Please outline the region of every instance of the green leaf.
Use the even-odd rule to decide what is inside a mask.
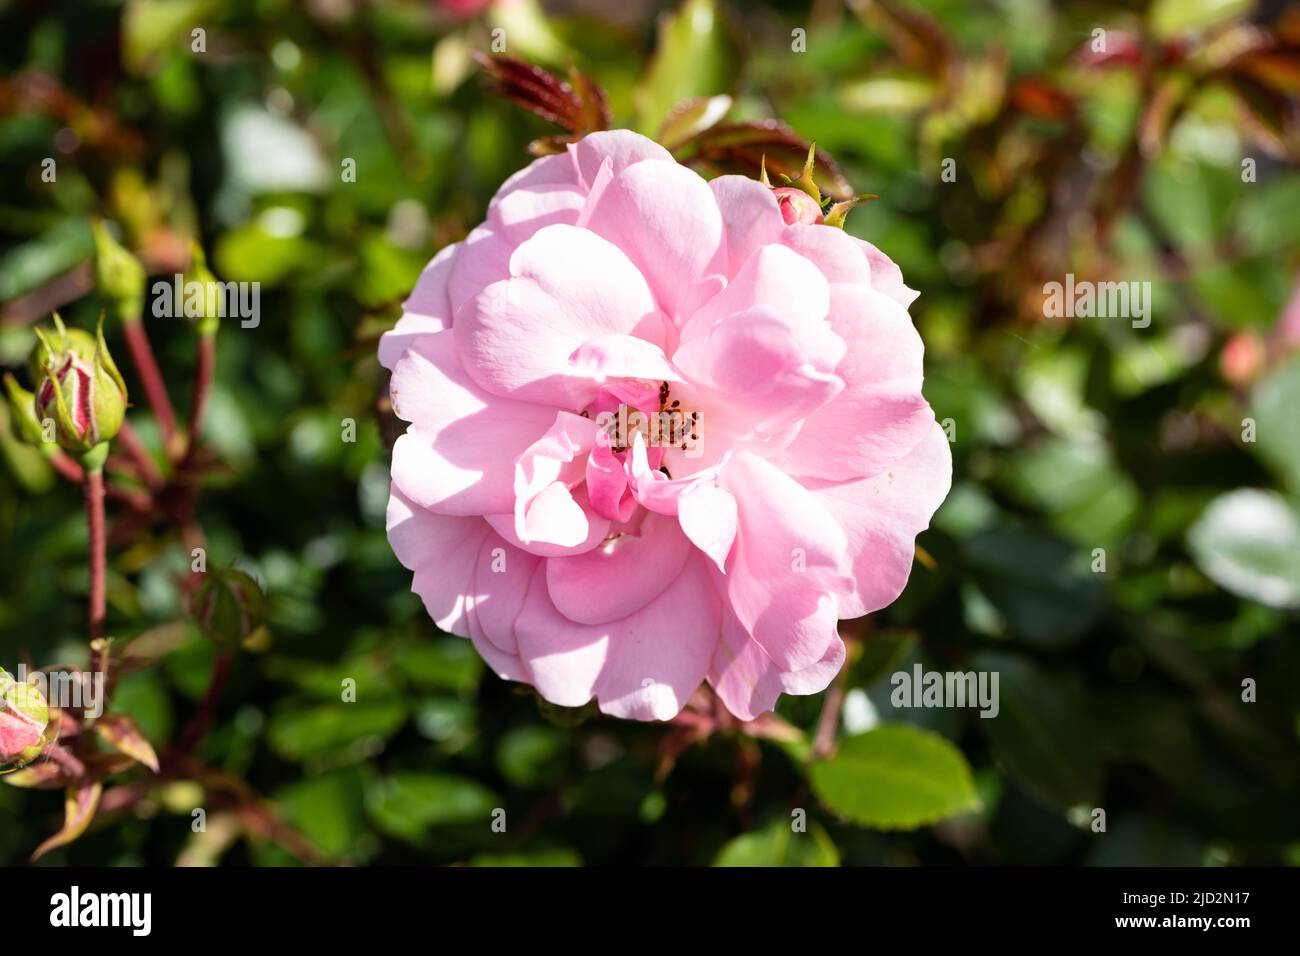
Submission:
[[[1199,568],[1219,585],[1235,594],[1278,608],[1300,607],[1300,515],[1295,502],[1273,491],[1253,489],[1238,489],[1216,497],[1188,532],[1188,546]]]
[[[839,852],[822,827],[815,822],[810,823],[806,832],[794,832],[791,821],[778,818],[761,829],[735,837],[722,847],[712,864],[719,867],[839,867]]]
[[[728,24],[722,18],[715,0],[687,0],[676,13],[663,15],[659,22],[657,51],[640,91],[638,128],[650,134],[658,130],[675,106],[685,99],[731,93],[738,75],[741,57],[740,46]]]
[[[503,776],[512,784],[525,789],[543,787],[556,782],[564,774],[570,738],[569,734],[557,727],[528,725],[512,729],[502,737],[497,749],[497,764]]]
[[[451,824],[481,824],[485,831],[490,827],[492,811],[501,804],[493,793],[473,780],[449,775],[403,772],[385,778],[372,789],[367,801],[369,813],[377,826],[394,837],[416,844],[422,843],[431,828]]]
[[[976,723],[987,738],[994,755],[1007,773],[1040,801],[1060,811],[1082,803],[1095,807],[1100,791],[1102,767],[1096,727],[1083,689],[1074,679],[1041,669],[1027,658],[1000,650],[975,653],[971,662],[975,670],[998,674],[999,715],[980,719]]]
[[[1086,554],[1055,538],[1030,529],[1004,528],[980,532],[965,543],[966,559],[982,592],[1004,617],[1010,632],[1028,643],[1048,647],[1062,647],[1080,638],[1102,614],[1107,602],[1105,588],[1084,562]]]
[[[1148,20],[1152,32],[1158,39],[1165,40],[1186,32],[1201,31],[1235,17],[1243,16],[1254,7],[1254,0],[1156,0],[1149,9]]]
[[[687,143],[697,135],[711,128],[725,118],[733,103],[733,98],[725,94],[709,97],[699,97],[687,100],[675,105],[660,127],[656,139],[671,151]]]
[[[834,757],[813,765],[809,774],[815,793],[827,806],[859,824],[880,829],[914,829],[979,806],[971,771],[960,751],[939,735],[903,724],[884,724],[867,732],[844,739]]]
[[[368,703],[359,701],[355,703],[340,702],[302,708],[287,707],[276,713],[271,722],[268,733],[272,748],[284,758],[294,760],[334,753],[369,738],[386,739],[396,732],[406,720],[407,708],[399,701],[381,701]]]
[[[1253,395],[1251,414],[1255,421],[1256,439],[1254,446],[1260,457],[1276,471],[1293,491],[1300,494],[1300,417],[1295,412],[1300,406],[1300,357],[1296,357],[1280,367],[1257,385]]]

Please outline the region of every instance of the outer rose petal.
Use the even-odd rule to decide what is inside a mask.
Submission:
[[[869,242],[859,239],[855,239],[871,266],[871,281],[872,287],[893,299],[906,309],[919,296],[918,292],[906,286],[900,269],[886,254]]]
[[[734,456],[721,473],[721,486],[735,497],[738,505],[739,530],[726,571],[728,594],[737,617],[753,637],[782,670],[799,670],[821,660],[835,636],[836,594],[850,589],[853,583],[842,572],[848,560],[846,537],[828,509],[811,493],[764,460],[747,452]]]
[[[625,534],[580,555],[548,559],[546,563],[548,592],[555,609],[572,621],[582,624],[603,624],[621,619],[639,610],[659,595],[678,577],[691,550],[690,543],[672,518],[650,513],[645,515],[638,532]]]
[[[516,623],[520,654],[533,676],[536,687],[546,699],[562,706],[580,706],[596,695],[602,711],[619,717],[666,720],[676,715],[703,680],[716,645],[720,620],[720,603],[699,558],[692,556],[678,577],[661,595],[628,617],[603,625],[580,625],[568,620],[553,607],[542,572],[535,574],[525,605]]]
[[[511,545],[498,535],[491,533],[485,537],[474,566],[473,584],[468,616],[470,636],[479,652],[498,675],[505,679],[528,682],[530,678],[527,668],[519,658],[514,625],[526,595],[529,583],[540,559]]]
[[[602,165],[606,159],[610,160],[612,173],[616,174],[631,165],[647,160],[654,160],[675,165],[675,159],[663,146],[639,134],[625,130],[595,132],[568,147],[568,153],[580,182],[585,190],[595,182]]]
[[[624,251],[644,276],[665,314],[684,319],[678,308],[692,307],[704,297],[700,287],[709,274],[721,272],[724,256],[721,216],[709,187],[699,175],[679,164],[648,161],[631,166],[616,174],[603,191],[586,225]]]
[[[844,663],[845,647],[839,636],[835,635],[822,658],[818,661],[799,671],[782,672],[757,642],[753,640],[734,615],[724,615],[722,635],[711,664],[708,679],[729,711],[740,720],[752,720],[764,712],[772,710],[782,692],[799,695],[818,693],[827,687]]]
[[[770,459],[788,473],[842,481],[877,474],[908,453],[933,426],[935,416],[921,393],[923,345],[907,314],[896,302],[867,286],[836,283],[831,285],[831,326],[848,344],[848,352],[835,371],[846,383],[845,390],[808,416],[795,440],[784,450]]]
[[[452,244],[439,251],[422,272],[413,292],[403,304],[404,313],[392,330],[381,336],[378,349],[380,364],[391,371],[406,349],[425,335],[441,331],[452,324],[453,312],[448,292],[448,283],[459,244]]]
[[[928,527],[930,520],[951,487],[951,450],[943,428],[936,421],[915,448],[885,472],[869,478],[839,483],[805,479],[809,491],[831,512],[848,537],[855,586],[849,594],[840,596],[839,616],[845,619],[854,618],[889,605],[901,594],[909,576],[914,556],[916,536]]]
[[[515,499],[512,472],[502,464],[517,457],[545,432],[555,416],[549,409],[487,394],[466,375],[457,357],[451,330],[424,337],[397,364],[389,387],[396,414],[415,423],[394,445],[392,471],[394,482],[419,505],[452,515],[477,515],[511,510]]]
[[[579,370],[570,368],[569,357],[590,340],[609,334],[632,334],[662,346],[665,323],[644,280],[620,249],[590,232],[569,226],[550,226],[519,246],[510,260],[511,279],[491,284],[458,317],[453,329],[465,367],[484,389],[508,397],[571,409],[582,408],[594,398],[599,386]]]
[[[870,264],[865,260],[857,241],[841,229],[819,225],[795,224],[787,227],[781,234],[781,242],[817,266],[829,282],[857,283],[868,284],[872,276]]]
[[[417,505],[394,484],[391,490],[386,522],[389,541],[399,561],[414,573],[412,590],[421,597],[429,614],[441,629],[460,636],[469,636],[467,607],[478,551],[492,529],[479,518],[458,518],[435,514]]]
[[[731,277],[736,275],[751,255],[761,246],[781,241],[784,223],[778,204],[771,190],[755,180],[736,175],[719,176],[709,182],[722,215],[727,253],[727,275]]]

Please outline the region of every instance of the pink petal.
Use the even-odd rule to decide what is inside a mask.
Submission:
[[[403,304],[404,313],[392,330],[381,336],[378,349],[380,364],[391,371],[407,348],[422,337],[449,328],[452,322],[452,309],[447,287],[454,259],[460,244],[452,244],[439,251],[422,272],[411,295]]]
[[[763,459],[743,451],[732,458],[721,472],[721,486],[733,495],[738,505],[738,533],[726,570],[728,594],[739,621],[782,670],[799,670],[821,660],[835,636],[836,594],[851,590],[852,582],[842,571],[848,564],[847,542],[843,531],[820,499]]]
[[[678,310],[679,303],[695,304],[703,296],[696,290],[709,274],[720,272],[723,266],[722,220],[712,192],[701,176],[679,164],[648,161],[633,165],[616,174],[605,189],[588,222],[588,227],[622,249],[645,277],[664,312],[672,317],[685,318]]]
[[[871,266],[871,285],[878,291],[892,298],[905,309],[919,296],[918,292],[906,286],[900,269],[884,252],[865,240],[855,239]]]
[[[872,275],[871,267],[862,254],[861,241],[846,234],[842,229],[824,225],[795,224],[787,227],[781,234],[782,243],[815,264],[824,274],[828,282],[870,283]]]
[[[513,510],[515,497],[512,469],[502,465],[518,457],[553,424],[554,412],[543,407],[514,401],[485,392],[467,376],[458,359],[452,330],[421,337],[397,364],[389,387],[395,413],[414,424],[394,445],[392,471],[394,482],[419,505],[452,515],[479,515]]]
[[[758,306],[723,317],[705,333],[687,340],[677,351],[672,360],[694,384],[711,392],[711,418],[722,417],[722,429],[738,439],[779,434],[832,400],[845,386],[834,370],[845,353],[845,343],[824,320],[815,320],[800,325],[788,318],[788,310],[778,311],[767,306]]]
[[[390,543],[399,561],[414,573],[412,590],[421,597],[430,616],[441,629],[459,636],[468,636],[467,603],[475,570],[475,559],[491,529],[481,519],[450,517],[429,512],[408,497],[394,484],[391,491],[387,512],[387,530]]]
[[[812,412],[789,447],[770,459],[788,473],[842,481],[876,474],[907,454],[933,425],[934,415],[921,392],[923,345],[906,312],[893,300],[867,286],[832,284],[831,325],[848,344],[848,353],[835,369],[847,387],[826,405]]]
[[[577,373],[601,384],[612,378],[628,378],[675,382],[682,381],[680,374],[668,361],[660,347],[644,339],[628,335],[612,334],[600,336],[582,345],[569,357],[568,366]]]
[[[489,285],[458,317],[454,330],[467,371],[487,390],[513,398],[575,409],[585,408],[599,389],[590,378],[568,370],[568,359],[581,345],[606,334],[632,334],[662,346],[664,325],[648,287],[634,266],[618,248],[586,230],[561,225],[547,227],[516,249],[510,260],[511,279]]]
[[[616,174],[636,163],[649,160],[675,164],[673,157],[663,146],[639,134],[625,130],[593,132],[568,148],[568,154],[583,187],[588,189],[596,181],[602,164],[609,158],[612,173]]]
[[[804,482],[811,492],[832,515],[847,537],[855,586],[849,593],[840,595],[839,617],[855,618],[889,605],[901,594],[909,576],[915,552],[915,538],[925,528],[950,489],[952,473],[951,452],[943,427],[934,422],[916,447],[882,473],[869,478],[839,483],[809,479]]]
[[[801,670],[782,672],[732,614],[724,618],[722,636],[710,667],[708,679],[729,711],[740,720],[751,720],[774,708],[781,692],[799,695],[818,693],[826,688],[842,666],[845,658],[845,646],[836,634],[821,659]]]
[[[728,492],[718,487],[716,481],[701,480],[687,488],[677,499],[677,514],[682,530],[692,543],[711,559],[720,571],[725,572],[725,565],[732,548],[738,529],[738,508],[735,498]]]
[[[623,618],[639,610],[660,594],[679,575],[691,549],[689,541],[672,518],[648,513],[636,532],[622,534],[581,555],[548,559],[546,563],[549,595],[555,608],[571,621],[582,624],[603,624]]]
[[[519,658],[514,625],[525,598],[530,581],[540,559],[511,545],[498,535],[490,534],[484,540],[476,561],[468,616],[470,636],[479,652],[496,673],[504,679],[529,682],[531,678],[526,667]]]
[[[521,656],[534,676],[535,686],[546,699],[563,706],[580,706],[596,695],[603,712],[624,718],[666,720],[677,714],[702,681],[717,642],[720,619],[720,603],[702,567],[692,557],[677,578],[663,593],[638,611],[620,620],[598,625],[579,625],[562,616],[552,604],[543,574],[536,574],[516,626]]]
[[[727,253],[727,276],[735,276],[753,253],[761,246],[781,241],[784,225],[779,207],[771,189],[751,178],[735,175],[719,176],[709,182],[722,215]]]

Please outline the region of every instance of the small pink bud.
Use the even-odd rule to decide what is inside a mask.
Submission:
[[[1232,336],[1225,344],[1220,355],[1220,370],[1225,380],[1234,385],[1246,385],[1261,371],[1265,358],[1264,344],[1257,335],[1249,332],[1241,332]]]
[[[820,205],[803,189],[791,186],[781,186],[773,190],[785,223],[822,224],[824,219]]]

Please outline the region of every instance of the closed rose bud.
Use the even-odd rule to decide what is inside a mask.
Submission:
[[[8,397],[10,413],[15,424],[15,429],[20,438],[27,443],[40,446],[45,442],[40,420],[35,414],[35,397],[33,393],[23,388],[11,374],[6,374],[4,379]]]
[[[56,313],[54,331],[36,329],[39,342],[32,355],[33,376],[37,383],[34,408],[38,421],[53,420],[58,444],[69,451],[83,453],[113,438],[121,427],[127,404],[126,386],[109,353],[103,337],[102,316],[95,336],[83,330],[66,328]]]
[[[803,223],[808,224],[820,224],[825,222],[821,207],[807,192],[800,188],[792,186],[782,186],[773,190],[785,224]]]
[[[57,731],[57,723],[50,720],[49,707],[44,697],[34,684],[18,682],[4,670],[0,668],[0,772],[10,772],[32,762],[42,754]]]
[[[114,315],[125,321],[134,321],[139,319],[143,310],[145,271],[139,260],[114,239],[103,222],[95,222],[93,230],[96,253],[96,280],[99,293],[112,304]]]
[[[234,649],[250,640],[256,640],[264,629],[265,598],[259,584],[245,572],[230,569],[207,571],[195,597],[193,607],[195,619],[206,637],[222,648]]]

